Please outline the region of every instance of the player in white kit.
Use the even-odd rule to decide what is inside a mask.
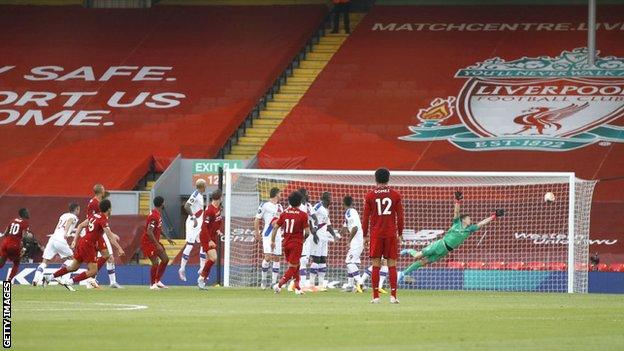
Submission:
[[[69,212],[62,214],[60,217],[53,234],[50,236],[43,253],[43,260],[36,270],[34,278],[32,282],[33,285],[39,285],[43,277],[44,271],[50,261],[57,255],[63,260],[65,265],[67,266],[72,263],[73,257],[73,252],[67,241],[68,237],[76,235],[75,230],[78,223],[78,216],[80,212],[80,206],[76,203],[71,203],[69,206]]]
[[[309,286],[314,286],[316,277],[318,274],[318,285],[321,290],[325,290],[325,276],[327,269],[328,243],[340,238],[340,235],[334,232],[330,221],[328,208],[331,203],[331,194],[327,192],[322,193],[320,201],[313,207],[312,217],[315,222],[315,231],[313,235],[313,241],[310,253],[312,261],[310,272]]]
[[[307,277],[309,260],[313,241],[312,234],[305,239],[303,246],[300,261],[300,286],[304,289],[307,285]],[[307,191],[305,188],[301,188],[297,191],[303,195],[303,200],[299,208],[303,212],[308,214],[311,223],[312,207],[310,203],[309,203]],[[291,281],[288,288],[288,291],[294,291],[294,281]],[[311,224],[310,227],[310,228],[314,227]]]
[[[358,266],[361,262],[360,258],[364,247],[362,226],[359,214],[353,207],[353,199],[350,195],[343,198],[343,208],[345,209],[345,213],[344,217],[345,221],[342,230],[342,234],[350,238],[350,246],[345,261],[347,268],[347,273],[348,279],[347,284],[344,290],[350,292],[355,291],[362,292],[360,285],[355,283],[360,281],[359,270]]]
[[[194,245],[199,242],[199,234],[201,230],[201,224],[203,220],[204,204],[204,199],[203,195],[206,187],[206,181],[203,179],[198,179],[195,184],[196,190],[191,195],[185,204],[184,208],[188,215],[185,225],[186,244],[184,248],[179,271],[179,277],[182,281],[186,281],[185,269],[189,259],[190,254]],[[206,254],[202,248],[200,248],[200,271],[204,265],[206,258]]]
[[[282,235],[281,230],[276,234],[274,251],[271,248],[271,235],[273,228],[272,222],[280,216],[283,211],[282,205],[278,203],[281,193],[279,188],[275,187],[270,190],[270,200],[261,204],[254,219],[254,227],[255,237],[257,241],[262,240],[264,257],[261,266],[262,271],[261,276],[261,287],[263,290],[267,288],[265,281],[267,278],[269,269],[272,265],[271,285],[267,286],[272,286],[276,284],[279,275],[280,267],[280,257],[282,254]],[[263,223],[263,229],[260,233],[260,223],[261,219]]]

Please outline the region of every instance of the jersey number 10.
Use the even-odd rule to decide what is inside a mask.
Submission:
[[[377,206],[377,211],[378,215],[391,215],[391,211],[390,209],[392,205],[392,200],[389,198],[384,198],[382,199],[375,199]]]
[[[17,235],[19,233],[20,225],[17,223],[12,223],[10,228],[8,234],[13,235]]]

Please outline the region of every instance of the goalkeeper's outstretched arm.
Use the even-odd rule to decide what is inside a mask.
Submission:
[[[477,227],[480,229],[484,226],[488,224],[494,220],[499,217],[501,217],[504,215],[505,211],[504,209],[496,209],[492,215],[484,219],[477,224]]]
[[[456,191],[454,195],[455,199],[454,212],[453,219],[455,219],[460,217],[460,213],[461,201],[463,199],[463,195],[461,191]]]

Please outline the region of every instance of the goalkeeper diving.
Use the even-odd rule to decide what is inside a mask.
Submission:
[[[442,239],[436,241],[423,248],[421,252],[413,249],[405,249],[401,250],[401,255],[410,255],[417,259],[400,274],[399,281],[412,272],[427,265],[438,261],[460,246],[470,235],[496,219],[503,216],[505,212],[504,209],[496,209],[492,215],[484,219],[480,222],[476,224],[472,224],[471,217],[467,214],[460,214],[461,203],[463,196],[462,192],[456,191],[454,195],[455,199],[454,212],[452,224]]]

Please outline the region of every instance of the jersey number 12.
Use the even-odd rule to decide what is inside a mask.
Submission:
[[[391,211],[390,209],[392,205],[392,200],[389,198],[384,198],[382,199],[375,199],[377,206],[377,211],[378,215],[391,215]]]

